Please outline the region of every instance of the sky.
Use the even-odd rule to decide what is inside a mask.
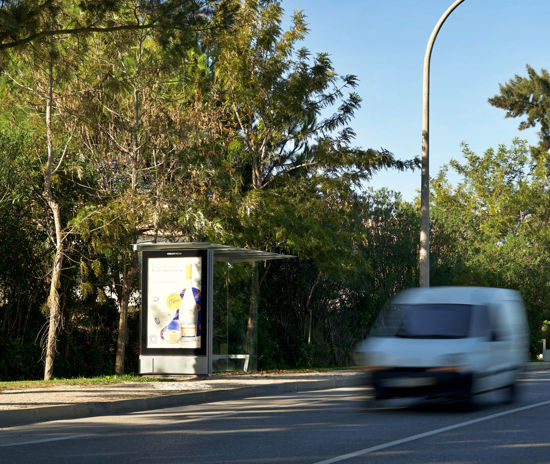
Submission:
[[[518,131],[519,119],[505,118],[505,111],[491,106],[487,100],[499,92],[499,84],[504,84],[517,75],[526,76],[527,63],[539,73],[541,68],[550,69],[550,38],[547,31],[550,18],[550,0],[465,0],[448,18],[437,37],[431,57],[430,92],[430,175],[435,176],[451,159],[462,160],[462,143],[466,143],[475,153],[482,155],[488,148],[503,144],[509,146],[516,137],[537,143],[536,129]],[[424,56],[429,37],[439,19],[455,0],[281,0],[287,20],[297,10],[304,10],[310,32],[300,45],[314,53],[328,52],[338,75],[355,74],[359,79],[357,93],[362,97],[362,105],[351,124],[357,135],[355,145],[364,148],[386,148],[401,160],[421,155],[422,98],[422,73]],[[403,173],[395,170],[380,171],[372,178],[367,187],[377,189],[384,187],[401,193],[405,200],[411,201],[420,193],[420,169]],[[454,185],[461,180],[452,173],[449,178]]]

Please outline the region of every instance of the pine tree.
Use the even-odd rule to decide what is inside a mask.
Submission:
[[[494,106],[506,110],[506,118],[524,118],[519,125],[520,130],[538,126],[540,127],[539,133],[540,141],[539,148],[544,151],[550,150],[550,74],[543,68],[539,75],[531,66],[527,65],[527,77],[516,75],[504,85],[499,85],[500,93],[489,99],[489,103]]]

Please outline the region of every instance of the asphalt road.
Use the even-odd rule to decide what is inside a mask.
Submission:
[[[0,432],[0,463],[202,463],[316,463],[441,463],[550,463],[550,373],[525,373],[520,382],[520,400],[513,405],[501,406],[497,392],[480,398],[479,407],[473,411],[465,411],[454,405],[397,401],[388,401],[371,408],[365,406],[365,390],[353,388],[283,394],[274,396],[205,404],[111,416],[40,423],[27,426],[15,427]]]

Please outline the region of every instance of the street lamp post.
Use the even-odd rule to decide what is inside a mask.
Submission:
[[[464,0],[456,0],[441,17],[432,32],[428,42],[424,58],[423,77],[423,99],[422,122],[422,160],[421,183],[421,218],[420,239],[419,262],[419,281],[420,287],[430,287],[430,271],[429,239],[430,233],[429,204],[429,104],[430,60],[433,46],[440,29],[447,18]]]

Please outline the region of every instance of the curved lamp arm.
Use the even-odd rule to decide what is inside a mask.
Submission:
[[[424,58],[423,77],[423,90],[422,131],[422,160],[421,183],[421,219],[420,238],[419,261],[419,281],[420,287],[430,287],[430,266],[429,243],[430,229],[429,206],[429,106],[430,64],[431,53],[437,36],[443,24],[447,18],[464,0],[456,0],[441,17],[432,32],[428,42]]]

